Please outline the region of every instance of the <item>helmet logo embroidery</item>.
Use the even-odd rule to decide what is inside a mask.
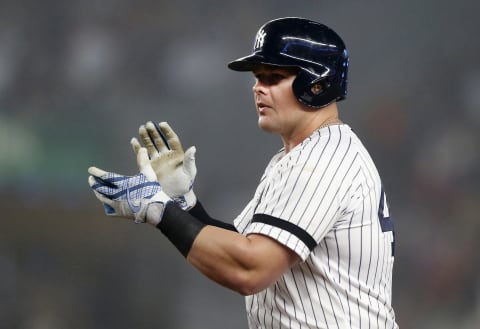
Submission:
[[[265,40],[266,32],[262,29],[257,33],[255,42],[254,49],[262,48]]]

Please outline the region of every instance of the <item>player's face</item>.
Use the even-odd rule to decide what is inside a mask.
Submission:
[[[303,110],[298,109],[303,107],[298,101],[293,92],[292,85],[297,73],[297,69],[293,68],[286,68],[263,65],[259,65],[252,70],[255,77],[255,82],[253,89],[256,108],[259,119],[258,124],[261,129],[287,137],[292,134],[294,129],[298,126],[299,120],[304,119]]]

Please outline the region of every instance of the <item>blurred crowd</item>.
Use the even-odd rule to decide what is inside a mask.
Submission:
[[[478,3],[470,0],[384,3],[311,2],[294,3],[284,0],[228,2],[180,0],[174,2],[141,0],[71,1],[0,1],[0,195],[1,199],[0,242],[0,328],[36,329],[73,328],[246,328],[243,298],[208,281],[195,272],[160,234],[151,228],[105,217],[102,209],[87,186],[87,167],[92,165],[127,174],[137,170],[128,140],[137,134],[138,126],[148,120],[169,121],[187,147],[196,144],[198,173],[195,190],[214,217],[234,219],[253,193],[267,160],[280,146],[279,140],[257,129],[251,93],[252,77],[227,71],[226,62],[250,51],[256,29],[265,21],[282,16],[302,16],[324,22],[342,35],[350,52],[349,98],[339,105],[342,118],[360,135],[376,162],[384,182],[394,220],[397,240],[394,274],[393,302],[400,328],[480,329],[480,220],[480,84]]]

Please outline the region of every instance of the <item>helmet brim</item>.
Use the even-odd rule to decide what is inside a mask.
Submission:
[[[265,64],[265,57],[259,54],[252,54],[247,56],[246,56],[230,62],[229,64],[228,62],[228,68],[235,71],[245,72],[248,71],[252,71],[255,65],[260,64]]]
[[[232,69],[232,70],[241,72],[252,71],[256,65],[265,65],[281,67],[300,67],[287,59],[282,58],[278,56],[275,58],[270,57],[272,56],[267,56],[267,57],[260,53],[255,53],[250,55],[243,57],[228,63],[228,68]]]

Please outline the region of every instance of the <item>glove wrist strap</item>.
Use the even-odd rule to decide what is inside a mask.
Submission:
[[[183,210],[188,211],[193,208],[196,204],[197,200],[196,196],[192,189],[185,194],[181,196],[173,198],[174,200]]]

